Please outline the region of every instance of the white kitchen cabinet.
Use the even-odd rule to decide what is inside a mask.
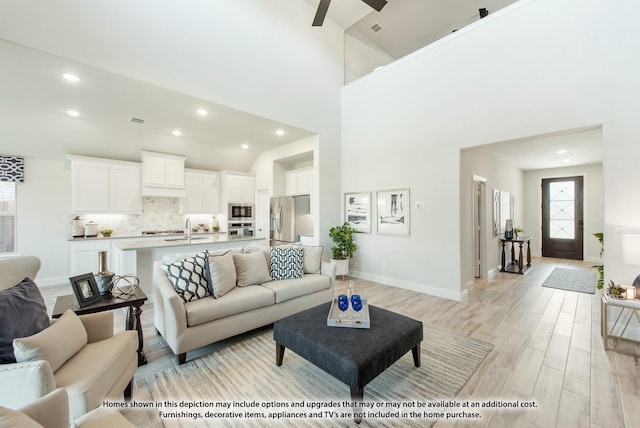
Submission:
[[[97,213],[110,213],[133,214],[142,212],[141,191],[141,167],[138,163],[74,156],[68,156],[71,161],[71,195],[72,205],[71,210],[74,214]]]
[[[99,258],[98,253],[101,251],[107,251],[107,267],[113,272],[112,261],[110,256],[111,250],[111,240],[107,239],[92,239],[88,240],[70,241],[70,276],[74,276],[89,273],[97,273],[99,265]]]
[[[186,157],[152,152],[142,151],[143,175],[143,195],[148,196],[184,196],[185,182],[185,165]],[[172,191],[179,191],[182,193],[172,193]]]
[[[220,198],[220,175],[215,172],[192,170],[185,170],[185,184],[186,196],[180,199],[180,214],[219,214],[221,205]]]
[[[225,203],[235,202],[248,203],[254,203],[255,197],[255,177],[251,175],[246,175],[226,172],[224,175],[223,190]]]
[[[313,168],[303,168],[301,169],[291,170],[285,172],[285,194],[289,195],[312,194],[313,172]]]

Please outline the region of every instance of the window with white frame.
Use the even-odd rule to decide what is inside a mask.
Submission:
[[[15,253],[16,251],[15,245],[16,241],[16,182],[4,182],[0,181],[0,255]]]

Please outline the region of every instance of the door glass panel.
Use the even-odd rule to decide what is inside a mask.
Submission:
[[[549,204],[550,226],[549,230],[550,238],[557,239],[575,239],[575,186],[574,181],[566,181],[564,182],[551,182],[549,185]]]

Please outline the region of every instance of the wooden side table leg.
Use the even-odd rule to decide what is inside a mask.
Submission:
[[[130,306],[127,315],[126,323],[127,325],[127,330],[136,330],[138,337],[138,366],[147,365],[147,360],[143,348],[143,334],[141,322],[140,318],[142,312],[141,306]]]
[[[523,242],[520,242],[519,245],[519,256],[518,261],[519,273],[522,274],[523,274]]]
[[[506,270],[506,259],[505,248],[506,242],[503,241],[502,244],[502,248],[501,261],[502,267],[501,269],[504,273]]]
[[[530,244],[530,240],[528,240],[527,243],[527,266],[531,266],[531,257]]]

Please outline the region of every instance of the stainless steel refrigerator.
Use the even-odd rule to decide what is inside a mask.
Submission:
[[[309,195],[299,195],[297,196],[273,197],[270,201],[270,245],[281,245],[293,242],[299,242],[300,235],[313,234],[313,222],[310,212],[310,199]]]

